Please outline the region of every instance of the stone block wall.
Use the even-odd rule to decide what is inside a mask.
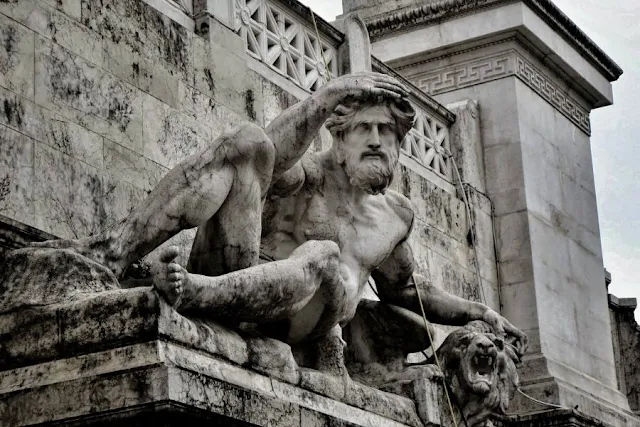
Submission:
[[[296,101],[294,97],[248,68],[242,51],[191,32],[140,0],[79,0],[62,2],[30,0],[0,2],[0,122],[0,214],[60,237],[71,238],[99,232],[123,217],[146,196],[168,170],[183,158],[202,149],[220,134],[247,119],[262,126]]]
[[[263,127],[299,99],[272,81],[281,81],[253,71],[239,37],[222,25],[211,26],[208,35],[199,35],[178,24],[141,0],[72,0],[61,2],[50,0],[0,1],[0,195],[0,215],[62,238],[73,238],[100,232],[128,214],[146,196],[168,170],[185,157],[201,150],[221,133],[248,119]],[[481,301],[464,205],[460,194],[454,195],[407,168],[401,167],[393,187],[411,199],[417,214],[411,241],[421,274],[454,294]],[[481,196],[470,193],[484,294],[489,305],[498,308],[497,284],[490,207]],[[193,229],[171,240],[188,247],[193,234]],[[326,137],[312,149],[329,147]],[[480,141],[466,141],[471,146]]]

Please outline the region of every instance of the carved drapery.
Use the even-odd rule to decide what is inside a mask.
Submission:
[[[306,90],[314,91],[321,86],[332,76],[337,75],[337,50],[329,42],[318,37],[313,27],[274,2],[266,0],[235,0],[235,28],[245,42],[246,52],[254,58],[264,63],[277,72],[287,77]]]

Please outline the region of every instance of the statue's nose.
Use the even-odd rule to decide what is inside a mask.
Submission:
[[[368,142],[368,147],[373,150],[376,150],[380,148],[381,144],[377,125],[373,125],[375,126],[372,126],[371,131]]]
[[[489,354],[493,353],[497,353],[496,347],[492,341],[486,337],[482,336],[478,341],[477,344],[478,348]]]

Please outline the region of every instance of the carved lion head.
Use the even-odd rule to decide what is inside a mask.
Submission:
[[[518,387],[519,382],[515,364],[520,362],[516,353],[510,345],[494,334],[489,325],[478,320],[450,333],[438,350],[438,354],[442,366],[443,372],[458,406],[462,412],[469,426],[485,426],[491,413],[505,413],[509,403]]]

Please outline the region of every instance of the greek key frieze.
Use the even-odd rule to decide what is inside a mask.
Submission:
[[[463,64],[454,65],[430,72],[424,75],[420,75],[413,79],[413,83],[426,93],[430,95],[434,95],[492,80],[512,74],[513,54],[508,54]]]
[[[531,64],[521,57],[516,54],[516,76],[557,109],[584,131],[590,135],[590,125],[589,112],[582,107],[561,88],[541,73]]]
[[[585,132],[590,135],[590,125],[589,112],[578,104],[562,87],[544,75],[532,64],[515,51],[509,51],[495,56],[458,64],[454,64],[408,78],[426,94],[435,95],[513,75],[517,77]]]

